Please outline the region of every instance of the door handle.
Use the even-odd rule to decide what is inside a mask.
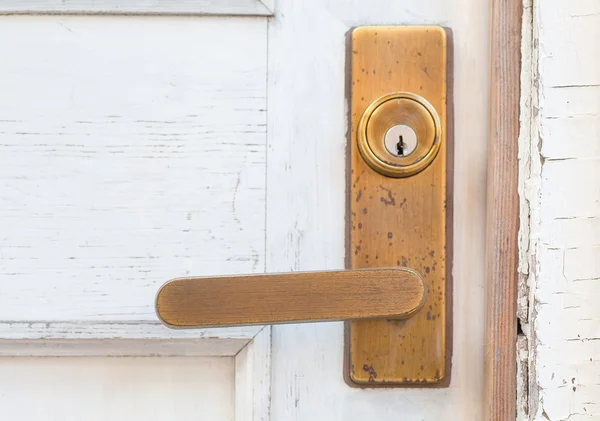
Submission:
[[[163,323],[174,328],[226,327],[233,326],[383,318],[400,319],[409,317],[421,308],[425,300],[426,290],[423,280],[415,271],[405,268],[285,273],[231,276],[178,278],[165,283],[156,295],[156,313]]]

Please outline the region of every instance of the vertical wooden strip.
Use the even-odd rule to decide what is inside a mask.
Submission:
[[[514,421],[516,416],[516,357],[517,317],[516,313],[519,215],[517,185],[518,165],[517,157],[518,149],[520,84],[520,53],[522,0],[494,0],[492,4],[491,31],[490,130],[488,150],[486,279],[487,283],[486,323],[487,331],[486,385],[487,421]]]

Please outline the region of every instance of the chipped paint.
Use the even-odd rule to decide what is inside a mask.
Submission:
[[[600,128],[600,104],[598,100],[600,79],[598,46],[589,40],[597,38],[597,29],[600,24],[600,4],[596,2],[561,2],[557,0],[525,2],[523,49],[522,106],[520,148],[520,186],[521,205],[519,317],[524,336],[520,340],[520,353],[527,353],[527,364],[520,364],[519,420],[554,421],[600,419],[599,397],[600,393],[599,363],[600,313],[595,301],[600,283],[600,249],[598,241],[600,230],[600,186],[588,180],[600,180],[600,154],[598,133]]]

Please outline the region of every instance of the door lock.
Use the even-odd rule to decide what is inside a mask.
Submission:
[[[443,386],[448,384],[450,354],[447,337],[450,330],[446,292],[450,277],[451,250],[449,212],[452,206],[451,196],[446,187],[448,147],[446,132],[447,54],[446,30],[439,27],[360,27],[350,32],[351,128],[348,216],[347,270],[343,271],[192,278],[180,278],[167,282],[157,293],[156,308],[159,318],[169,327],[184,328],[347,320],[344,371],[347,382],[354,386]]]
[[[409,177],[421,171],[433,162],[439,151],[441,143],[441,124],[438,114],[431,104],[424,98],[416,94],[408,92],[396,92],[390,94],[386,94],[372,102],[363,113],[358,123],[357,134],[359,150],[364,159],[374,170],[390,177]]]

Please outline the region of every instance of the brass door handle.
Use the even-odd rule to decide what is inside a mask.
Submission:
[[[344,320],[348,319],[407,318],[419,310],[425,301],[426,291],[424,282],[416,272],[405,268],[367,269],[336,271],[285,273],[233,276],[179,278],[169,281],[160,288],[156,300],[156,313],[163,323],[172,328],[223,327],[232,326]]]

